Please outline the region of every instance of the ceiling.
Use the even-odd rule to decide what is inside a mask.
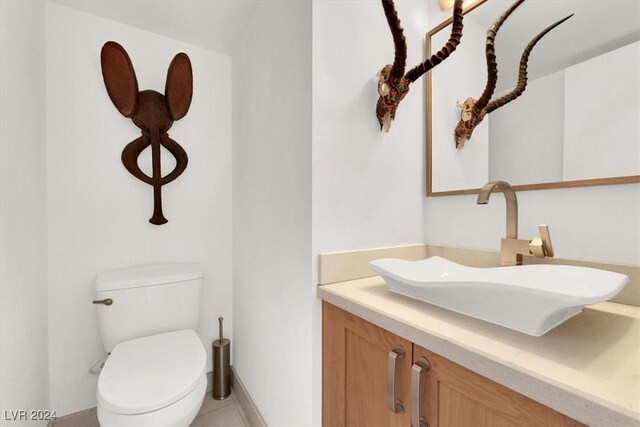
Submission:
[[[174,0],[160,1],[138,0],[93,0],[56,0],[57,3],[141,29],[178,40],[216,52],[231,55],[237,41],[241,39],[261,1],[257,0]]]
[[[546,35],[534,49],[529,62],[530,78],[540,77],[586,60],[640,39],[640,0],[528,0],[518,8],[504,24],[497,37],[496,48],[501,76],[498,85],[498,90],[507,88],[515,83],[520,55],[530,39],[547,26],[570,13],[575,13],[574,17]],[[167,0],[163,1],[133,0],[53,0],[57,3],[151,32],[162,35],[231,56],[237,41],[241,39],[262,0]],[[512,0],[489,0],[465,17],[465,21],[471,21],[483,28],[489,28],[495,19],[512,4]]]

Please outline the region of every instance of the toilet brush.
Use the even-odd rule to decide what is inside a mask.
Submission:
[[[212,397],[217,400],[223,400],[229,396],[231,392],[230,383],[230,340],[223,337],[223,317],[219,317],[219,339],[213,342],[213,366],[214,370],[213,375],[213,386]]]

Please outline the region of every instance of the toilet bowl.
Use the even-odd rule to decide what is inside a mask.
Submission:
[[[197,334],[191,329],[148,336],[120,343],[116,346],[107,360],[101,373],[98,384],[98,419],[102,427],[121,426],[150,426],[187,427],[195,417],[204,399],[207,384],[206,375],[206,352]]]
[[[106,351],[110,353],[100,374],[97,393],[97,414],[101,427],[124,426],[187,427],[198,413],[206,392],[206,350],[195,329],[198,325],[201,292],[203,277],[200,265],[183,263],[140,266],[101,273],[96,277],[96,305],[101,337]]]

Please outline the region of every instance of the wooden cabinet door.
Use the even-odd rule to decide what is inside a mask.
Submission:
[[[440,426],[444,427],[463,426],[470,427],[543,426],[581,426],[582,424],[562,414],[448,360],[414,344],[414,363],[425,359],[429,362],[430,370],[421,373],[420,382],[420,415],[426,419],[431,427]]]
[[[374,427],[379,426],[400,426],[409,427],[410,421],[408,410],[409,382],[412,360],[412,343],[323,301],[323,425],[328,427],[351,426]],[[388,392],[389,354],[395,349],[404,349],[404,357],[395,359],[395,399],[401,401],[406,409],[397,414],[388,407]]]

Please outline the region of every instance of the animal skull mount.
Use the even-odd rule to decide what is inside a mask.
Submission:
[[[133,176],[153,187],[154,199],[154,210],[149,222],[155,225],[161,225],[168,222],[162,211],[161,187],[173,181],[184,172],[188,163],[187,153],[180,145],[169,137],[168,132],[174,121],[179,120],[187,114],[192,99],[193,85],[192,67],[189,57],[184,53],[178,53],[173,59],[168,70],[164,94],[151,90],[139,91],[136,75],[131,61],[125,49],[117,42],[107,41],[101,49],[101,65],[104,82],[109,96],[115,106],[124,117],[131,118],[134,124],[141,130],[142,136],[129,143],[124,149],[121,156],[122,163]],[[172,171],[165,176],[161,176],[161,145],[176,158],[176,165]],[[152,177],[141,171],[137,161],[139,155],[150,145],[152,153]]]
[[[495,100],[491,100],[497,84],[497,65],[495,51],[495,38],[500,27],[516,8],[526,0],[518,0],[495,21],[487,33],[486,42],[487,82],[484,91],[479,99],[468,98],[464,101],[458,101],[457,105],[460,110],[460,119],[454,131],[454,137],[457,149],[462,149],[467,141],[471,138],[473,131],[482,121],[486,115],[507,104],[522,95],[526,88],[527,82],[527,66],[530,53],[539,40],[556,27],[574,15],[572,14],[558,21],[546,28],[533,38],[525,48],[521,57],[517,85],[511,92]]]
[[[458,101],[457,106],[460,111],[460,120],[455,130],[455,141],[459,140],[464,141],[465,136],[468,134],[469,138],[476,126],[481,122],[485,115],[482,111],[478,114],[476,114],[474,109],[477,102],[474,98],[468,98],[464,101]],[[464,142],[460,146],[456,145],[456,148],[460,149],[464,146]]]
[[[392,122],[395,118],[396,111],[400,102],[402,101],[409,91],[409,87],[411,82],[403,77],[395,77],[391,75],[392,65],[387,65],[377,74],[378,80],[378,91],[379,97],[376,108],[376,114],[382,130],[388,133]]]
[[[394,0],[382,0],[382,4],[388,24],[390,28],[394,42],[395,56],[393,64],[385,65],[378,74],[378,91],[379,97],[376,108],[376,115],[382,131],[388,132],[393,121],[399,104],[407,94],[411,83],[446,59],[457,47],[462,37],[463,21],[462,0],[456,0],[453,10],[453,23],[450,37],[446,45],[438,52],[405,74],[407,47],[402,27],[395,8]]]

